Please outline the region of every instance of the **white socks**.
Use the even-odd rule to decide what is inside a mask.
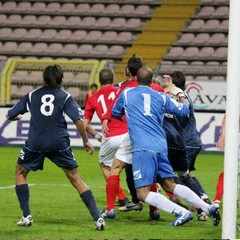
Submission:
[[[146,198],[145,201],[147,204],[157,207],[157,208],[169,213],[180,213],[178,212],[186,213],[187,211],[186,209],[172,202],[167,198],[161,194],[154,192],[150,192]]]
[[[177,184],[173,192],[173,194],[180,197],[185,200],[192,205],[198,208],[200,208],[205,212],[208,214],[209,214],[209,204],[208,204],[205,202],[195,193],[189,188],[183,185]]]

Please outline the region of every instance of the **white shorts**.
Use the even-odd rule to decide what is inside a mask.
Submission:
[[[102,163],[107,166],[111,167],[112,165],[113,160],[118,149],[119,149],[120,143],[121,145],[126,135],[128,135],[128,133],[125,133],[120,135],[107,138],[106,139],[103,135],[102,140],[99,153],[99,162]]]
[[[130,140],[129,134],[127,133],[124,138],[116,153],[116,158],[123,162],[127,163],[128,164],[132,164],[132,148]]]

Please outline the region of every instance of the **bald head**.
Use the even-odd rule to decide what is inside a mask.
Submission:
[[[146,85],[148,86],[152,83],[153,75],[152,69],[146,66],[144,66],[138,70],[137,75],[137,80],[139,85]]]

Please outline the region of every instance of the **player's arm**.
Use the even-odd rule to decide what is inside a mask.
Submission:
[[[75,124],[81,136],[83,143],[84,146],[87,152],[91,155],[92,155],[94,151],[94,147],[89,141],[87,135],[86,128],[84,124],[84,121],[83,121],[79,119],[75,122]]]
[[[171,95],[175,96],[180,103],[185,103],[189,105],[189,103],[185,96],[183,91],[181,91],[183,90],[177,87],[173,87],[171,90]]]
[[[87,133],[89,133],[89,134],[100,142],[101,142],[102,138],[102,135],[95,130],[90,124],[90,119],[84,119],[84,124],[86,128]]]
[[[113,117],[118,119],[121,120],[122,116],[126,115],[125,114],[123,100],[123,95],[124,97],[123,93],[125,92],[122,92],[117,100],[114,105],[112,109],[112,115]]]
[[[11,117],[7,114],[6,113],[6,118],[11,121],[16,121],[21,119],[23,117],[21,116],[23,115],[19,114],[16,116]]]
[[[226,126],[225,128],[226,122],[226,115],[225,113],[222,121],[221,130],[221,131],[218,141],[216,145],[219,150],[223,151],[225,146],[225,132]]]

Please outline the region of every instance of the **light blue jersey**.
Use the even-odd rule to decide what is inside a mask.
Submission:
[[[119,118],[126,114],[130,137],[133,151],[146,150],[157,152],[167,151],[167,144],[165,131],[162,126],[163,122],[164,114],[168,113],[180,116],[185,116],[189,113],[189,109],[187,104],[179,103],[163,93],[156,92],[147,86],[140,86],[133,88],[128,88],[122,92],[115,104],[112,110],[113,117]]]

